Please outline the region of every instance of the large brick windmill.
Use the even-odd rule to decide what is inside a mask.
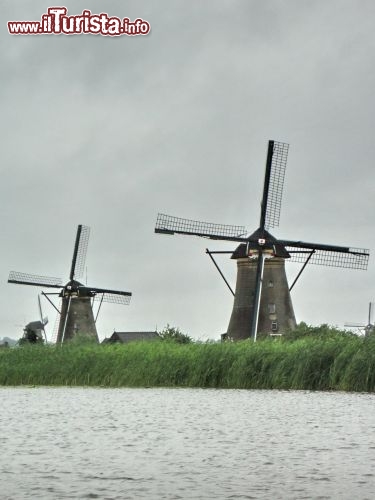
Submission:
[[[60,315],[59,325],[56,342],[61,343],[71,339],[78,335],[84,335],[92,337],[98,341],[98,337],[96,327],[96,321],[102,302],[108,302],[127,305],[130,301],[131,293],[129,292],[113,290],[86,286],[76,280],[83,275],[90,230],[88,226],[78,225],[69,279],[68,283],[63,287],[61,279],[36,275],[22,273],[11,271],[9,276],[8,283],[36,286],[42,288],[56,288],[61,290],[57,294],[41,292],[51,303],[57,310]],[[49,300],[48,295],[59,295],[61,299],[61,308],[60,310]],[[93,311],[93,300],[98,298],[98,309],[95,319]]]
[[[256,340],[257,333],[269,333],[282,332],[286,329],[295,327],[296,323],[290,292],[307,263],[354,269],[368,269],[369,250],[281,239],[276,238],[267,231],[279,225],[282,195],[289,144],[269,140],[259,228],[247,237],[248,232],[241,226],[223,225],[183,219],[162,214],[158,215],[155,229],[155,233],[193,235],[215,240],[231,241],[241,243],[234,251],[225,251],[207,252],[221,272],[212,256],[215,253],[232,253],[231,258],[237,260],[237,277],[233,308],[227,332],[228,337],[234,340],[239,340],[251,337]],[[289,289],[285,271],[285,260],[303,263],[302,269]]]

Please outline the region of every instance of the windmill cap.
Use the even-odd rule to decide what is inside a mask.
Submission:
[[[65,285],[61,291],[60,296],[60,297],[64,297],[66,294],[73,293],[77,293],[78,295],[79,288],[84,286],[84,285],[76,280],[71,280]]]
[[[247,238],[248,243],[241,243],[232,254],[231,258],[234,259],[246,258],[250,256],[251,250],[256,251],[263,250],[271,250],[275,257],[285,258],[290,258],[290,255],[284,246],[278,242],[278,240],[274,237],[267,231],[263,229],[259,228]]]
[[[83,284],[76,280],[71,280],[66,284],[64,288],[71,289],[75,289],[81,286],[83,286]]]

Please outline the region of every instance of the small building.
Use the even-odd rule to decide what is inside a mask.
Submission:
[[[102,343],[127,343],[137,341],[157,341],[161,339],[156,331],[136,332],[118,332],[114,331],[110,338],[105,338]]]

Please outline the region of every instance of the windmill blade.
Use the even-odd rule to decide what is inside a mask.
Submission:
[[[41,302],[40,295],[38,295],[38,303],[40,316],[40,320],[43,325],[43,330],[45,333],[45,328],[44,328],[48,323],[48,317],[46,316],[44,317],[43,315]]]
[[[52,343],[56,344],[57,340],[61,315],[60,311],[62,310],[62,301],[61,297],[59,301],[58,308],[55,306],[54,306],[58,313],[56,316],[53,329],[51,340]]]
[[[122,305],[129,305],[130,303],[131,297],[129,296],[122,295],[111,293],[106,293],[103,293],[103,302],[112,303]]]
[[[366,270],[368,265],[369,255],[369,250],[357,248],[336,246],[330,245],[310,243],[298,241],[282,240],[278,242],[285,246],[291,257],[290,262],[304,262],[306,258],[306,254],[314,251],[309,263],[310,264],[324,265],[324,266],[345,268]]]
[[[43,332],[45,341],[47,344],[47,338],[46,334],[45,327],[48,322],[48,318],[43,318],[42,308],[41,303],[40,295],[38,293],[38,303],[40,316],[40,320],[42,327]]]
[[[112,290],[93,287],[78,287],[78,291],[88,292],[94,294],[94,295],[99,294],[103,294],[102,301],[105,302],[114,303],[124,305],[129,305],[132,294],[131,292]]]
[[[19,272],[11,271],[8,279],[8,283],[28,285],[41,287],[46,288],[62,288],[62,280],[59,278],[36,275]]]
[[[345,327],[356,328],[364,328],[367,326],[363,324],[349,323],[345,323],[344,325]]]
[[[374,303],[372,302],[370,302],[369,305],[368,321],[368,325],[372,325],[373,323],[373,309]]]
[[[44,321],[43,323],[43,317],[41,303],[40,296],[38,293],[38,305],[39,309],[40,319],[43,325]]]
[[[211,223],[180,218],[158,213],[155,229],[155,233],[160,233],[172,235],[176,233],[178,234],[193,235],[217,240],[240,241],[246,241],[245,235],[247,234],[245,227],[241,226],[227,225]]]
[[[278,227],[279,223],[283,190],[286,166],[289,147],[289,144],[270,140],[268,146],[265,177],[261,207],[260,229]]]
[[[74,249],[72,262],[70,274],[70,280],[81,277],[83,275],[87,250],[88,242],[90,233],[90,229],[88,226],[78,225],[77,232]]]

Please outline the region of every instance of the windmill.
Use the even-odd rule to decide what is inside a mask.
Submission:
[[[206,251],[214,262],[221,275],[225,279],[212,254],[232,253],[231,258],[237,260],[237,277],[233,308],[226,336],[234,340],[239,340],[251,337],[255,341],[258,332],[270,333],[281,332],[288,328],[294,328],[296,324],[290,292],[308,263],[354,269],[368,269],[369,250],[281,239],[276,238],[267,231],[279,225],[283,187],[289,144],[270,140],[268,144],[268,148],[259,227],[251,234],[242,226],[215,224],[175,217],[159,213],[156,222],[155,233],[192,235],[215,240],[236,242],[240,245],[233,251]],[[303,263],[302,268],[289,289],[285,271],[285,260]]]
[[[60,315],[59,325],[56,342],[61,343],[71,339],[77,335],[86,335],[94,338],[98,341],[96,326],[96,320],[103,302],[108,302],[127,305],[130,301],[131,293],[127,292],[87,286],[76,280],[83,274],[90,230],[88,226],[78,225],[68,283],[63,287],[61,279],[57,278],[29,274],[11,271],[9,276],[8,283],[36,286],[42,288],[50,288],[61,289],[58,293],[42,293],[57,311]],[[56,307],[48,296],[57,294],[61,299],[61,311]],[[97,313],[95,319],[92,306],[95,299],[99,301]]]
[[[373,319],[373,315],[374,303],[370,302],[369,305],[368,316],[368,320],[367,324],[347,323],[344,324],[345,327],[354,328],[359,328],[357,329],[362,330],[365,332],[365,336],[367,336],[371,335],[374,331],[375,325]]]
[[[38,301],[40,320],[28,322],[23,329],[23,336],[19,341],[21,345],[27,343],[40,343],[47,342],[46,334],[45,330],[45,326],[48,322],[48,317],[43,317],[41,303],[40,299],[40,295],[38,295]]]

